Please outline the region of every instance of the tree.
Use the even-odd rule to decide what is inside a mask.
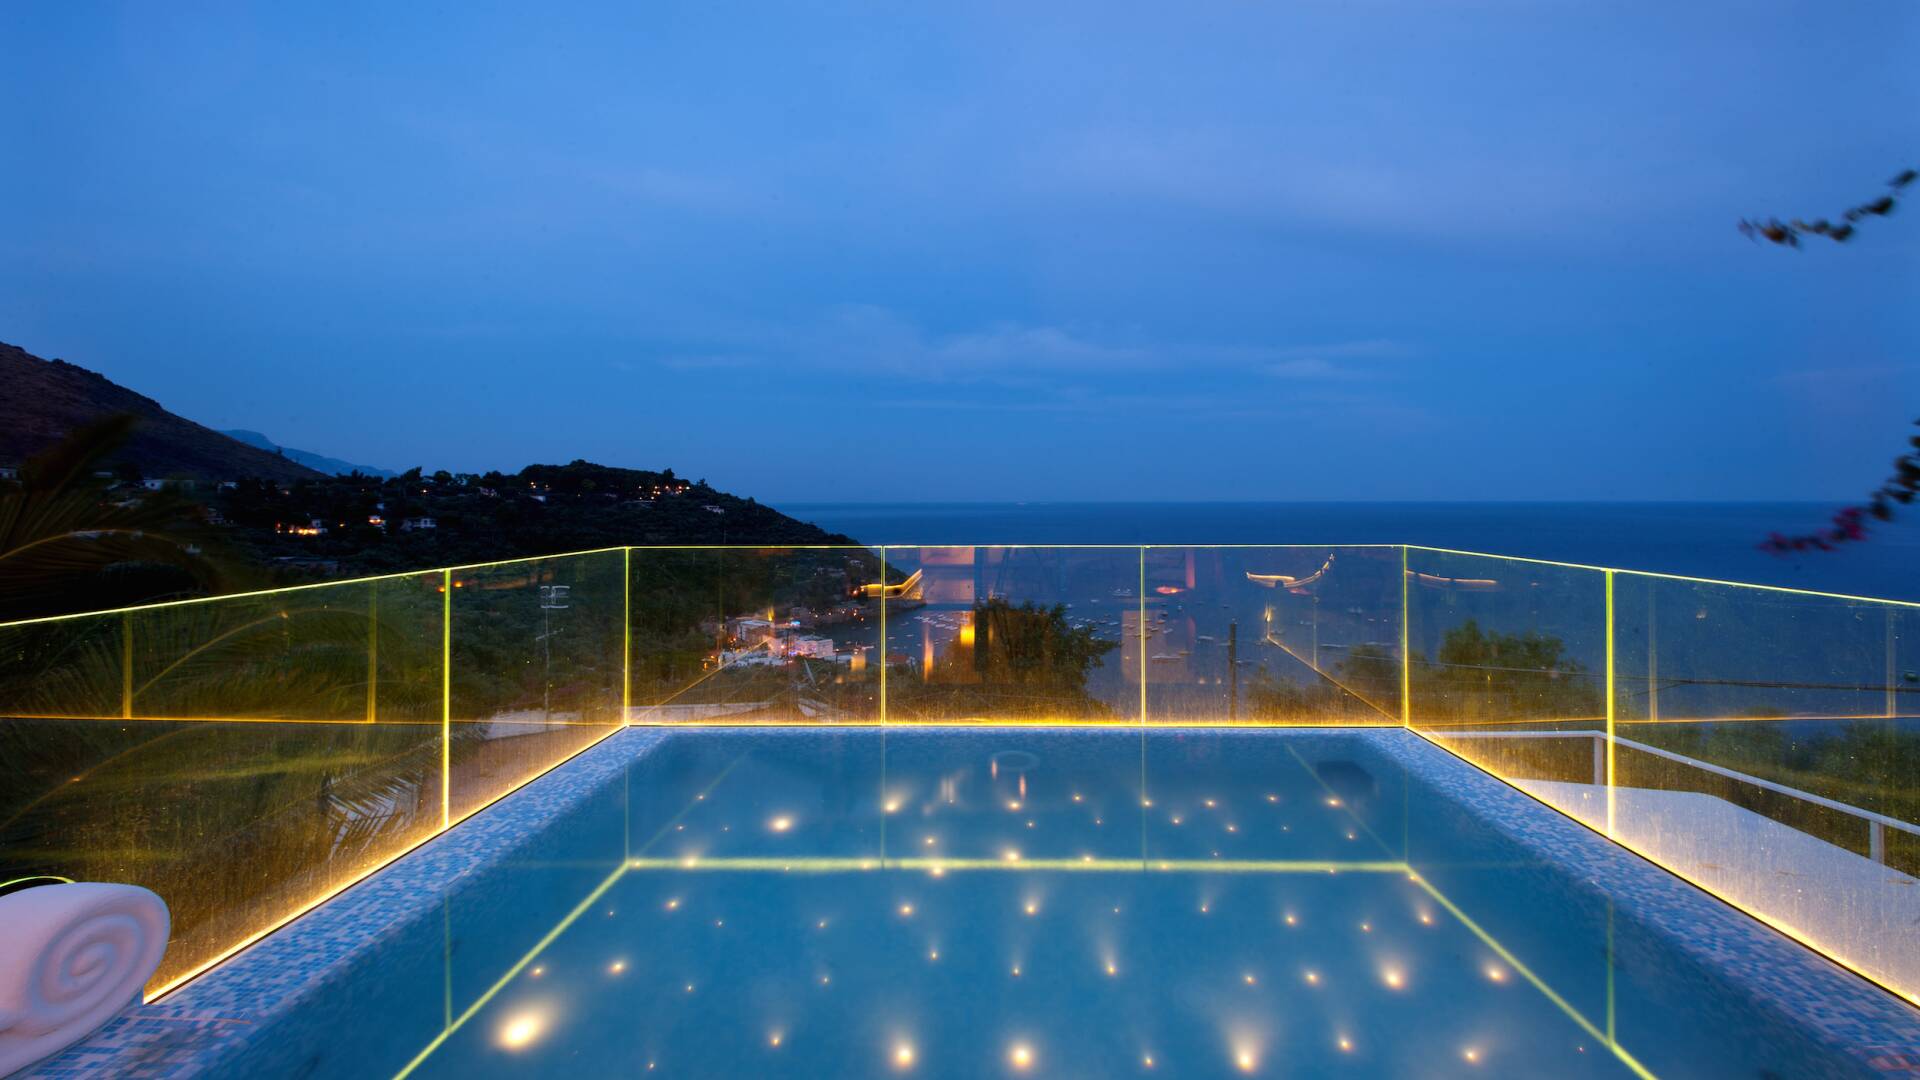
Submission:
[[[198,551],[196,541],[202,539],[194,506],[175,491],[142,492],[133,499],[111,500],[105,484],[94,475],[106,457],[124,442],[136,421],[131,415],[118,415],[85,426],[25,465],[17,483],[0,490],[0,621],[127,604],[201,591],[218,584],[225,575]]]
[[[1587,668],[1566,655],[1562,639],[1532,631],[1514,634],[1483,630],[1475,619],[1470,619],[1446,632],[1432,662],[1417,656],[1410,659],[1415,698],[1426,703],[1422,708],[1435,718],[1485,720],[1508,719],[1555,720],[1594,716],[1604,710],[1604,698]]]
[[[919,683],[902,680],[897,698],[904,713],[934,716],[1084,716],[1105,714],[1109,710],[1088,692],[1089,675],[1118,644],[1099,637],[1093,626],[1072,626],[1064,603],[1047,607],[1028,601],[1017,606],[996,596],[974,606],[971,637],[961,636],[937,659]]]

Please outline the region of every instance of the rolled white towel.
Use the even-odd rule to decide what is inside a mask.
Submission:
[[[167,905],[152,891],[127,884],[65,883],[32,888],[0,896],[0,1078],[82,1040],[135,1001],[160,962],[168,940],[170,921]]]

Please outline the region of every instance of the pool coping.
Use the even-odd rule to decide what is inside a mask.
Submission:
[[[671,728],[633,727],[614,734],[354,885],[162,999],[132,1008],[80,1043],[19,1073],[19,1080],[113,1076],[144,1080],[173,1080],[219,1071],[270,1035],[276,1023],[348,975],[356,959],[437,911],[440,897],[462,879],[501,864],[538,839],[542,827],[569,813],[639,760],[682,732]],[[1601,884],[1620,911],[1661,933],[1690,957],[1728,975],[1758,1002],[1873,1073],[1910,1073],[1920,1069],[1920,1011],[1808,948],[1420,736],[1402,729],[1322,727],[1147,727],[1142,734],[1285,737],[1330,734],[1364,739],[1488,826],[1570,873]],[[700,732],[820,734],[833,728],[727,726]],[[970,725],[961,730],[981,734],[1024,730],[1017,726]],[[913,726],[897,734],[957,730]]]

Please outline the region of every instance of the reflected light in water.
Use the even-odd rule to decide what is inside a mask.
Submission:
[[[1015,1043],[1009,1050],[1009,1062],[1014,1069],[1024,1071],[1032,1066],[1035,1056],[1033,1051],[1027,1043]]]
[[[892,1061],[895,1068],[903,1070],[911,1068],[915,1064],[916,1054],[914,1047],[908,1042],[899,1042],[894,1046],[892,1054]]]
[[[774,832],[779,833],[788,831],[794,825],[791,817],[782,815],[772,818],[768,824],[769,829]]]
[[[1404,972],[1396,967],[1387,967],[1381,971],[1381,979],[1388,987],[1396,990],[1404,988],[1406,981]]]

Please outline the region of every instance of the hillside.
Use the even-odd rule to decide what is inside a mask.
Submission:
[[[12,579],[0,574],[0,621],[364,574],[484,562],[616,546],[853,545],[854,541],[666,470],[625,469],[579,461],[480,474],[327,475],[178,417],[149,399],[84,369],[0,344],[0,463],[11,466],[57,446],[73,468],[0,477],[0,521],[26,507],[58,504],[61,513],[27,515],[32,529],[9,538],[44,557],[14,561]],[[129,413],[139,425],[123,444],[91,422]],[[150,490],[137,480],[183,475],[232,482]]]
[[[660,471],[624,469],[577,461],[567,465],[532,465],[514,474],[423,474],[416,469],[395,478],[325,477],[284,486],[249,481],[213,497],[211,505],[223,523],[220,532],[254,564],[272,566],[279,581],[394,571],[626,545],[854,545],[853,540],[784,515],[771,507]]]
[[[284,481],[318,478],[319,473],[285,457],[246,444],[174,414],[155,401],[84,368],[59,360],[45,360],[8,343],[0,345],[0,453],[0,466],[16,466],[88,423],[119,413],[133,414],[139,422],[129,439],[108,459],[111,464],[129,466],[148,477],[190,476],[208,481],[254,477]]]

